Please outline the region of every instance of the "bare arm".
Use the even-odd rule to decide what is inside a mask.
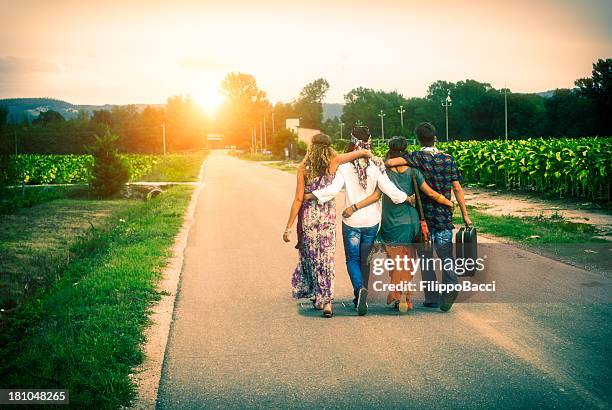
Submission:
[[[345,163],[350,162],[356,159],[364,157],[369,159],[372,155],[371,150],[356,150],[351,152],[339,154],[332,158],[330,162],[329,169],[330,174],[334,174],[336,171],[338,166]]]
[[[345,209],[342,214],[344,218],[348,218],[357,210],[361,209],[370,205],[376,202],[381,198],[382,194],[381,190],[377,187],[372,194],[367,197],[361,201]]]
[[[438,203],[450,207],[452,211],[454,208],[454,203],[436,191],[435,191],[424,181],[419,188],[425,195],[434,201]]]
[[[297,173],[297,178],[296,189],[293,202],[291,206],[288,220],[285,231],[283,235],[283,239],[286,243],[290,241],[289,236],[292,227],[298,214],[300,208],[304,199],[304,191],[305,183],[303,171],[302,167],[299,167]]]
[[[334,177],[330,185],[312,192],[312,198],[310,194],[306,199],[310,199],[316,198],[320,203],[324,203],[334,198],[340,191],[344,185],[345,181],[343,177],[341,172],[337,172]]]
[[[399,166],[403,166],[408,164],[406,160],[404,158],[400,157],[395,157],[397,158],[387,159],[389,160],[385,161],[385,165],[387,168]]]
[[[457,200],[460,209],[462,214],[463,219],[466,225],[471,225],[472,223],[470,218],[469,218],[465,201],[463,190],[459,181],[456,180],[452,182],[452,187],[454,195]]]

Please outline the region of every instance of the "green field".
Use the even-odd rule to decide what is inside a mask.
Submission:
[[[19,185],[23,183],[28,185],[49,184],[82,184],[88,182],[93,159],[92,155],[70,155],[22,154],[10,156],[9,176],[5,176],[8,185]],[[206,154],[206,150],[188,154],[146,155],[142,154],[122,154],[121,156],[130,171],[130,181],[150,181],[173,182],[196,181],[199,169],[199,165]]]
[[[436,144],[441,150],[454,156],[462,173],[464,182],[479,184],[483,186],[540,193],[548,196],[581,198],[601,202],[610,202],[612,198],[611,184],[612,174],[612,137],[593,137],[591,138],[538,138],[521,140],[459,141]],[[379,156],[384,156],[388,150],[385,146],[373,151]],[[409,147],[409,149],[417,149],[420,147]]]
[[[3,189],[0,185],[0,215],[13,213],[18,209],[28,207],[60,198],[84,198],[89,199],[92,195],[88,185],[89,171],[93,160],[91,156],[85,155],[20,155],[12,157],[12,174],[18,169],[23,169],[23,178],[17,178],[14,174],[13,185]],[[202,161],[207,156],[207,150],[188,154],[151,155],[130,154],[122,156],[130,171],[130,182],[193,182],[197,180]],[[45,184],[40,186],[35,184]]]

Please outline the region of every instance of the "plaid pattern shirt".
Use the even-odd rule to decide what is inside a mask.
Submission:
[[[450,200],[453,181],[461,181],[461,174],[457,166],[454,158],[450,155],[442,152],[433,153],[420,150],[407,153],[401,156],[407,161],[409,166],[414,167],[420,170],[424,176],[427,183],[432,189],[443,195]],[[442,230],[453,229],[452,216],[450,209],[446,206],[438,204],[426,196],[421,194],[426,221],[429,229]]]

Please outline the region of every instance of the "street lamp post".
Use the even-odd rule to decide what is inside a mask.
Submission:
[[[402,105],[400,105],[398,112],[400,115],[400,117],[401,129],[403,135],[404,126],[404,122],[403,115],[405,112]]]
[[[384,142],[385,139],[384,134],[384,118],[386,115],[381,108],[379,115],[378,113],[378,115],[381,119],[381,134],[383,142]]]
[[[451,94],[450,90],[447,90],[448,94],[446,98],[447,99],[442,100],[441,103],[442,106],[445,107],[446,117],[446,140],[448,143],[449,139],[449,135],[448,116],[448,108],[453,105],[452,104]]]

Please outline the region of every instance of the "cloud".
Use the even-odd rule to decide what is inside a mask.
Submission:
[[[15,74],[38,73],[60,72],[63,68],[58,64],[38,59],[21,58],[12,56],[0,56],[0,74]]]

